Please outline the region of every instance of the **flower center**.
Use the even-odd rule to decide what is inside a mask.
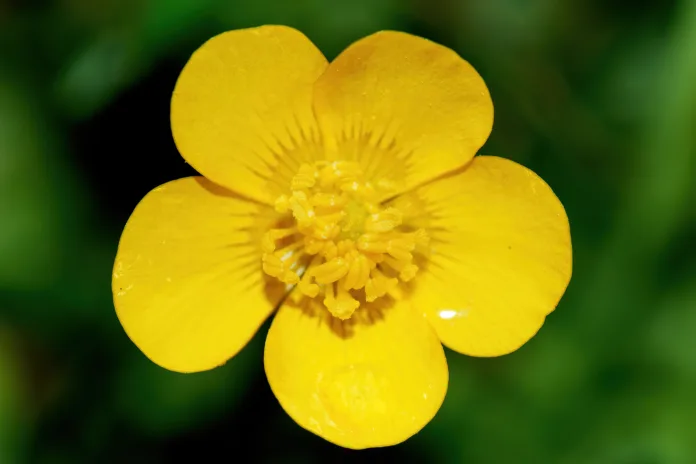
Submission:
[[[378,202],[378,194],[372,184],[366,181],[358,165],[348,161],[321,161],[312,165],[303,164],[291,181],[289,195],[281,195],[275,202],[276,210],[288,216],[288,227],[269,230],[263,237],[263,271],[288,285],[296,285],[303,295],[310,298],[322,297],[325,307],[337,318],[348,319],[362,302],[371,302],[393,292],[399,281],[410,281],[419,269],[413,262],[413,252],[416,246],[426,244],[428,237],[422,229],[409,231],[402,225],[403,213],[395,207],[385,207]]]

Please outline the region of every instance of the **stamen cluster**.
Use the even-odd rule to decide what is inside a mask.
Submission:
[[[428,237],[423,229],[404,231],[402,211],[392,206],[385,207],[379,203],[377,192],[371,183],[365,181],[358,164],[347,161],[323,161],[312,164],[303,164],[291,181],[289,194],[279,196],[275,203],[276,211],[288,216],[288,226],[269,230],[263,237],[263,268],[266,273],[289,285],[295,285],[303,295],[310,298],[323,297],[323,304],[336,318],[349,319],[362,302],[371,302],[393,292],[400,281],[410,281],[419,269],[413,261],[413,251],[417,245],[426,245]]]

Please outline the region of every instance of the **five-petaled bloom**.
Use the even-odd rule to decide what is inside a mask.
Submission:
[[[462,354],[494,357],[515,351],[537,332],[564,292],[571,276],[571,246],[568,221],[560,201],[538,176],[514,162],[491,156],[474,156],[492,131],[493,107],[487,88],[475,70],[452,50],[413,35],[382,31],[354,43],[330,63],[302,33],[284,26],[266,26],[224,33],[209,40],[194,53],[180,75],[172,97],[171,120],[174,139],[183,157],[204,176],[175,180],[154,189],[136,207],[121,236],[113,274],[113,294],[118,317],[131,340],[154,362],[172,371],[195,372],[217,367],[240,351],[266,319],[278,308],[266,338],[264,361],[267,378],[282,407],[299,425],[340,446],[355,448],[387,446],[406,440],[433,418],[444,398],[448,382],[448,370],[442,344]]]

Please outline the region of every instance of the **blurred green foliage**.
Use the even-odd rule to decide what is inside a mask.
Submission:
[[[465,463],[690,464],[696,462],[696,137],[696,1],[504,0],[334,0],[260,1],[210,0],[0,0],[0,463],[167,462],[214,453],[252,453],[261,462],[363,459]],[[353,40],[380,29],[406,30],[452,47],[477,68],[490,87],[496,110],[495,130],[482,152],[511,158],[535,170],[554,188],[570,216],[574,247],[574,276],[567,294],[537,337],[513,355],[495,359],[475,359],[448,353],[451,372],[450,389],[441,412],[422,432],[401,446],[356,454],[340,450],[299,429],[281,410],[264,381],[261,356],[264,329],[241,355],[214,372],[187,376],[164,371],[147,360],[127,339],[114,315],[110,291],[111,264],[121,229],[134,205],[151,187],[191,172],[176,153],[168,129],[168,99],[178,73],[192,51],[210,36],[225,30],[271,23],[289,24],[303,30],[331,59]]]

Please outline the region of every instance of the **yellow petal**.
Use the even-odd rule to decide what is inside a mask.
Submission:
[[[115,307],[120,321],[131,340],[154,362],[168,369],[183,372],[201,371],[221,365],[243,348],[280,300],[284,289],[266,284],[261,268],[260,229],[267,227],[275,214],[270,208],[241,199],[235,194],[200,177],[190,177],[167,183],[151,191],[138,205],[129,220],[121,237],[114,267],[112,285]]]
[[[400,443],[416,433],[432,419],[443,401],[448,381],[447,363],[441,345],[428,322],[405,303],[381,309],[359,309],[349,320],[343,321],[333,317],[321,306],[293,307],[288,303],[280,309],[271,326],[265,346],[265,369],[271,387],[283,408],[298,424],[329,441],[344,447],[357,449],[386,446]]]
[[[519,164],[497,157],[476,157],[462,172],[420,188],[417,192],[418,200],[427,211],[431,253],[430,260],[415,279],[413,303],[431,322],[445,345],[461,353],[477,356],[495,356],[510,353],[525,343],[539,330],[548,314],[554,310],[566,288],[571,276],[572,258],[568,219],[562,205],[547,184],[535,174]]]
[[[209,179],[244,195],[270,204],[289,183],[302,162],[314,158],[313,148],[318,142],[319,136],[311,105],[312,85],[326,67],[326,60],[318,49],[299,31],[283,26],[264,26],[256,28],[231,31],[213,37],[194,53],[184,68],[176,84],[171,105],[171,120],[174,139],[181,154],[192,166]]]
[[[369,36],[351,45],[333,61],[317,82],[314,95],[317,118],[328,145],[330,157],[358,161],[371,179],[391,185],[392,191],[385,192],[385,197],[405,190],[463,165],[471,159],[486,140],[492,128],[493,107],[486,85],[472,66],[450,49],[421,38],[400,32],[384,31]]]

